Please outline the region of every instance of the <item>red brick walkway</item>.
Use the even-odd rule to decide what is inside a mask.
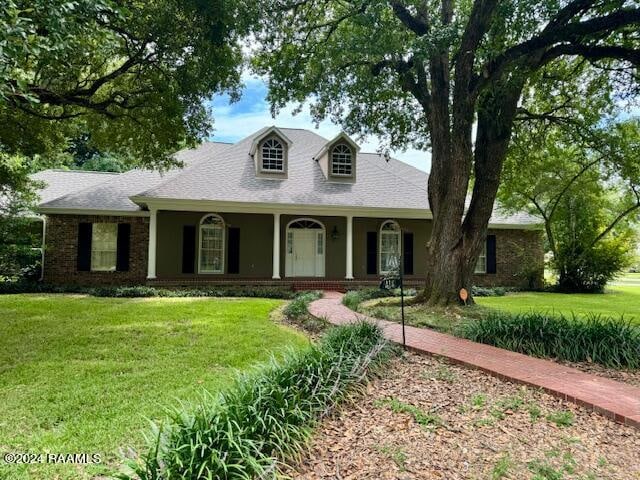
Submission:
[[[454,362],[476,368],[503,379],[540,388],[555,396],[593,410],[620,423],[640,428],[640,388],[570,368],[551,361],[536,358],[487,345],[476,343],[431,330],[407,326],[405,331],[407,347],[417,352],[446,357]],[[380,325],[388,339],[398,343],[402,342],[401,324],[367,317],[357,313],[341,304],[342,294],[337,292],[325,292],[324,297],[311,303],[309,310],[312,315],[325,319],[335,324],[349,323],[361,319],[371,321]]]

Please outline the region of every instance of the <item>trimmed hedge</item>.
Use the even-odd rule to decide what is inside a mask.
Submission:
[[[618,320],[609,317],[593,316],[586,319],[580,319],[575,317],[553,316],[534,312],[512,315],[500,312],[491,312],[484,318],[467,322],[460,325],[457,333],[467,339],[534,356],[552,358],[576,362],[592,362],[615,368],[640,368],[640,328],[622,319]]]
[[[40,283],[14,282],[2,282],[0,286],[0,294],[41,293],[73,293],[90,295],[100,297],[131,298],[160,297],[253,297],[283,299],[294,299],[299,293],[289,288],[279,287],[266,287],[254,286],[250,287],[236,286],[227,287],[221,286],[172,289],[143,286],[116,286],[84,287],[76,285],[52,285]]]
[[[484,287],[472,286],[472,295],[475,297],[488,297],[505,296],[509,292],[518,291],[514,288],[498,287]]]
[[[295,457],[306,443],[316,422],[329,413],[338,402],[365,382],[368,375],[391,357],[393,350],[384,339],[379,328],[366,322],[333,328],[320,343],[303,351],[291,352],[281,361],[272,360],[270,364],[252,373],[241,376],[233,387],[215,397],[209,394],[195,410],[182,406],[171,411],[168,423],[154,426],[148,450],[137,460],[130,460],[117,477],[124,480],[161,480],[206,478],[226,479],[275,478],[279,461]]]

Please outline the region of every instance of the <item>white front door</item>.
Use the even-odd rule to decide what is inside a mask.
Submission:
[[[306,229],[302,228],[293,228],[288,230],[287,236],[286,275],[290,277],[323,277],[325,259],[324,250],[324,230],[313,228]]]
[[[316,230],[306,229],[295,229],[293,232],[293,276],[304,277],[311,277],[316,276],[316,239],[317,235]]]

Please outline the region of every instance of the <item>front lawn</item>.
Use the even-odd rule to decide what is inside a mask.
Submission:
[[[203,388],[215,391],[228,384],[235,370],[266,360],[272,354],[288,347],[301,348],[309,343],[305,337],[270,320],[269,312],[283,302],[278,300],[185,298],[119,299],[64,295],[0,295],[0,452],[100,453],[105,464],[112,466],[118,465],[118,448],[139,447],[143,444],[143,432],[149,428],[146,418],[157,418],[163,414],[163,407],[175,405],[178,400],[197,400]],[[101,466],[41,465],[17,468],[0,463],[0,478],[55,478],[64,479],[89,478],[101,471]]]
[[[640,287],[640,273],[637,272],[633,273],[629,272],[620,275],[614,279],[612,283],[615,285],[628,286],[633,286]]]
[[[517,313],[533,311],[544,313],[556,313],[570,316],[574,314],[584,316],[593,314],[618,318],[622,317],[640,324],[640,287],[626,286],[608,287],[605,294],[573,294],[530,292],[513,293],[500,297],[477,297],[476,300],[479,305],[505,311]]]

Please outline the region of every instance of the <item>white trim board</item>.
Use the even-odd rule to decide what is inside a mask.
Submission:
[[[233,213],[245,213],[268,214],[278,213],[286,215],[299,215],[344,216],[399,219],[433,219],[431,211],[427,209],[417,209],[409,208],[405,209],[391,208],[330,205],[263,203],[237,202],[206,200],[196,200],[166,199],[135,196],[130,199],[137,203],[146,205],[150,208],[156,208],[162,210],[212,212]],[[539,230],[543,228],[543,223],[521,224],[489,223],[489,228],[498,229]]]
[[[329,216],[344,216],[399,219],[433,219],[431,211],[427,209],[407,209],[328,205],[313,205],[266,203],[234,202],[224,201],[168,199],[134,196],[130,199],[139,204],[145,205],[150,209],[177,211],[186,211],[220,213],[232,213],[279,214],[302,216],[308,215]],[[119,216],[150,217],[149,211],[140,210],[136,211],[126,211],[72,208],[74,209],[43,207],[35,210],[43,214],[100,215]],[[544,227],[542,223],[522,224],[489,223],[489,229],[540,230]]]
[[[150,212],[142,210],[113,210],[91,209],[70,208],[48,207],[40,207],[35,209],[39,213],[46,215],[47,214],[57,214],[80,215],[114,216],[148,217],[150,217]]]

